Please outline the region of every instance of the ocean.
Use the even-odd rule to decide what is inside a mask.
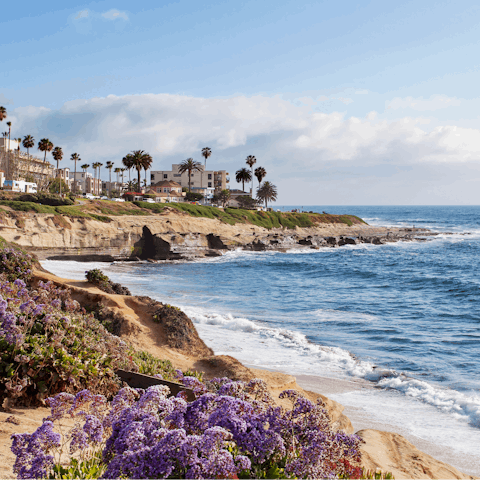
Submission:
[[[114,280],[128,286],[134,294],[147,295],[160,301],[181,307],[193,320],[203,340],[218,354],[229,354],[247,365],[299,375],[353,381],[357,387],[328,395],[347,407],[409,436],[435,446],[441,459],[466,472],[480,474],[480,207],[474,206],[307,206],[303,210],[358,215],[371,225],[426,227],[441,234],[422,242],[401,242],[378,246],[368,244],[282,253],[230,251],[221,257],[182,263],[126,263],[100,264],[54,261],[42,262],[46,269],[64,278],[83,279],[86,270],[99,267]]]

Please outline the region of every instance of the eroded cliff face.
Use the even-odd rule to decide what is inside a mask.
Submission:
[[[325,224],[310,228],[280,229],[269,230],[249,224],[228,225],[216,219],[192,217],[182,212],[168,213],[148,216],[117,216],[107,217],[107,221],[100,221],[90,218],[76,218],[47,214],[16,214],[12,216],[4,216],[0,225],[0,236],[35,252],[40,259],[53,258],[106,261],[134,258],[157,260],[169,260],[188,259],[205,256],[219,256],[227,250],[239,248],[256,251],[271,250],[285,251],[294,248],[308,248],[337,247],[350,244],[365,243],[379,244],[401,240],[411,240],[420,235],[429,235],[426,231],[407,229],[389,229],[365,225]]]

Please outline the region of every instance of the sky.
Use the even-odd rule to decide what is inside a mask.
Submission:
[[[63,166],[71,166],[70,153],[77,152],[85,163],[113,161],[119,167],[125,154],[142,148],[153,156],[153,169],[163,170],[189,157],[202,162],[201,149],[207,146],[213,149],[206,168],[228,170],[232,188],[236,188],[235,171],[246,166],[245,157],[253,154],[279,192],[277,205],[480,205],[480,3],[471,1],[303,1],[153,1],[129,2],[117,0],[85,3],[44,0],[1,4],[0,104],[7,108],[13,138],[31,134],[37,141],[46,137],[65,151]],[[0,124],[1,131],[6,130],[5,121]]]

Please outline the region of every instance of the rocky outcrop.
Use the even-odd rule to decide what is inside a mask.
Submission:
[[[90,218],[61,217],[49,214],[16,214],[12,216],[3,216],[0,220],[0,236],[35,252],[40,259],[63,259],[85,261],[107,261],[135,259],[165,261],[220,255],[228,250],[240,248],[252,251],[286,251],[291,249],[337,247],[367,243],[379,245],[400,240],[409,241],[424,239],[434,233],[420,229],[389,229],[359,224],[349,226],[345,224],[320,224],[314,227],[289,229],[267,229],[248,224],[229,225],[217,219],[190,216],[181,212],[170,212],[162,215],[131,216],[112,216],[105,222]]]

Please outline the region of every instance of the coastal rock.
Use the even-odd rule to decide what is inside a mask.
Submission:
[[[365,429],[356,433],[361,437],[365,443],[361,446],[362,458],[362,465],[365,469],[373,471],[380,469],[384,472],[391,472],[396,480],[405,479],[471,479],[475,478],[461,472],[455,468],[424,453],[419,450],[402,436],[398,434],[369,429]]]

